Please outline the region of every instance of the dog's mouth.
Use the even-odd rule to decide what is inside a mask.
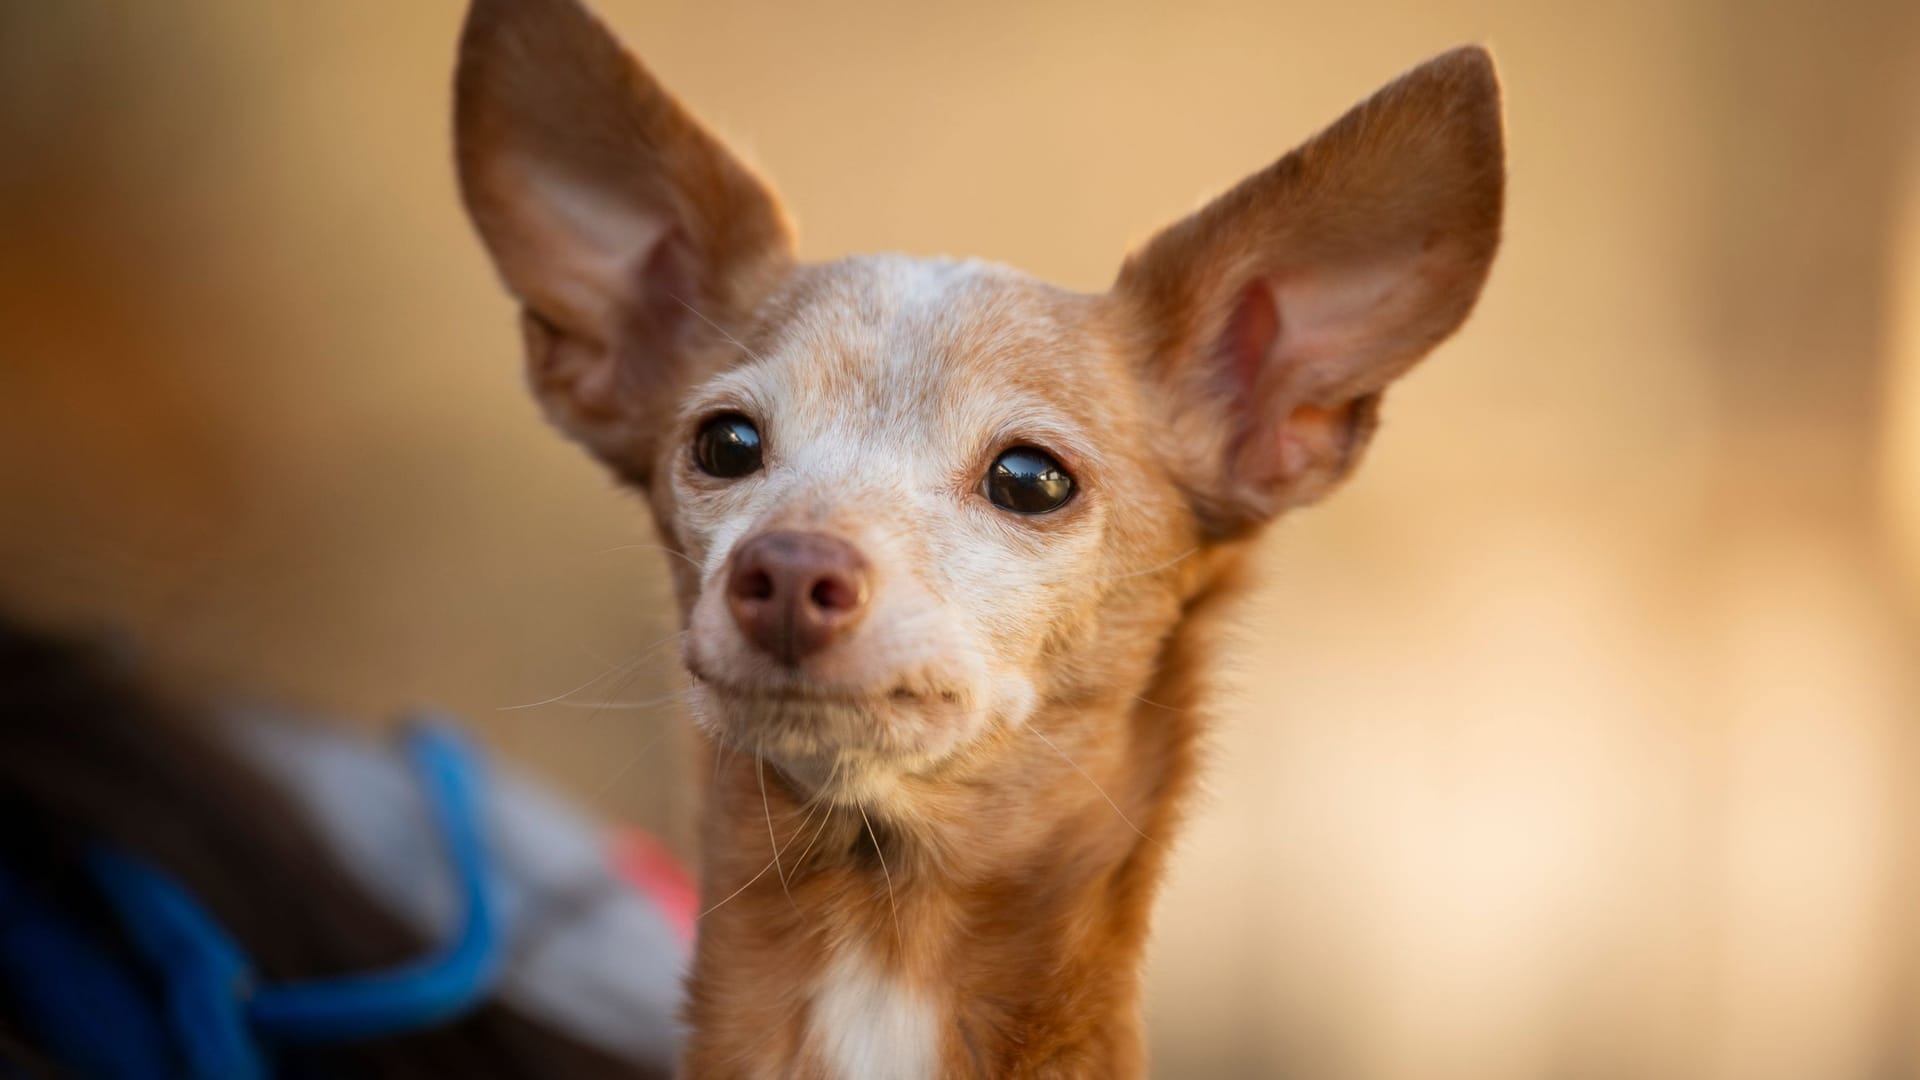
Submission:
[[[713,672],[689,654],[682,659],[695,683],[730,701],[850,707],[931,707],[964,708],[971,696],[966,690],[922,676],[904,677],[869,688],[828,684],[797,672],[752,679],[733,678]]]
[[[858,692],[811,685],[804,682],[781,683],[767,686],[753,686],[734,683],[697,674],[693,677],[700,683],[725,697],[756,701],[848,706],[853,707],[885,703],[897,705],[910,705],[934,702],[957,705],[963,696],[957,691],[932,692],[913,688],[903,684],[872,692]]]
[[[856,759],[867,766],[883,765],[901,773],[922,771],[946,757],[974,728],[972,695],[956,687],[898,681],[860,689],[824,685],[796,676],[763,683],[749,683],[718,676],[689,665],[695,692],[695,719],[708,733],[736,750],[758,754],[802,776],[841,767],[845,760]]]

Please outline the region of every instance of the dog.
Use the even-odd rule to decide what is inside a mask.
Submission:
[[[688,988],[684,1073],[696,1077],[1129,1077],[1144,1071],[1139,968],[1153,900],[1193,777],[1214,639],[1256,536],[1278,515],[1323,498],[1354,470],[1375,431],[1384,390],[1463,323],[1481,291],[1499,242],[1505,184],[1499,81],[1486,51],[1462,47],[1414,68],[1321,133],[1132,252],[1108,292],[1082,295],[989,263],[881,255],[803,264],[772,189],[701,124],[576,0],[474,0],[462,34],[456,79],[456,154],[463,201],[520,313],[529,384],[548,418],[646,499],[673,577],[694,721],[716,756],[703,820],[702,923]]]

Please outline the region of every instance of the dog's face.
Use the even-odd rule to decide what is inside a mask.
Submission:
[[[1461,323],[1478,293],[1497,241],[1502,179],[1497,91],[1485,53],[1462,49],[1414,71],[1314,140],[1163,233],[1126,262],[1112,291],[1085,296],[985,264],[881,256],[806,266],[792,258],[789,229],[771,193],[665,94],[573,0],[479,0],[462,43],[457,122],[463,192],[483,236],[524,309],[530,380],[552,419],[647,494],[674,562],[699,721],[717,738],[770,759],[801,783],[853,801],[880,801],[905,778],[939,775],[1043,709],[1081,708],[1137,695],[1211,552],[1335,486],[1365,449],[1383,388]]]
[[[1144,449],[1154,441],[1113,307],[989,265],[878,257],[793,271],[681,401],[652,474],[661,519],[692,561],[681,581],[689,631],[684,655],[695,680],[699,717],[715,731],[818,785],[837,768],[836,789],[870,798],[898,775],[931,771],[988,731],[1022,723],[1039,703],[1072,695],[1104,644],[1099,620],[1130,595],[1129,576],[1173,561],[1195,536],[1177,486]]]

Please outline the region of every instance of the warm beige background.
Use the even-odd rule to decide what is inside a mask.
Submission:
[[[1281,151],[1405,65],[1462,40],[1494,45],[1511,93],[1512,200],[1508,243],[1477,318],[1389,401],[1389,425],[1359,483],[1272,537],[1266,588],[1251,606],[1207,805],[1184,841],[1154,956],[1151,1009],[1160,1074],[1419,1080],[1622,1077],[1811,1080],[1920,1076],[1920,4],[1644,0],[1582,5],[1489,0],[908,5],[609,1],[610,16],[667,79],[771,172],[795,208],[811,255],[879,248],[986,255],[1086,288],[1103,286],[1128,242]],[[445,85],[459,12],[453,3],[22,3],[0,5],[0,596],[71,621],[124,628],[172,669],[369,718],[416,699],[457,707],[501,750],[606,808],[685,838],[686,790],[672,705],[594,710],[583,703],[653,701],[672,690],[671,647],[639,657],[671,624],[640,509],[543,428],[519,392],[510,314],[458,212],[447,162]]]

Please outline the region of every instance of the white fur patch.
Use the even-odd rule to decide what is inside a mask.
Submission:
[[[829,1075],[847,1080],[915,1080],[936,1075],[939,1031],[934,1004],[885,974],[858,945],[850,945],[839,951],[825,973],[813,1000],[812,1027],[813,1044],[823,1057]]]

